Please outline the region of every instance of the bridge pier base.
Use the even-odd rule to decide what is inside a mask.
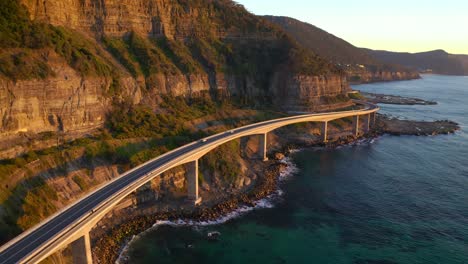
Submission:
[[[260,135],[260,143],[259,150],[260,158],[264,161],[268,161],[267,152],[267,133]]]
[[[71,243],[72,250],[73,262],[75,264],[92,264],[91,242],[90,241],[89,233],[88,233]]]
[[[187,171],[186,172],[187,185],[188,195],[188,200],[195,205],[196,205],[200,204],[202,200],[199,196],[198,181],[198,159],[187,164],[186,167]]]
[[[353,134],[354,136],[358,136],[359,134],[359,115],[357,115],[352,117],[353,119],[352,125],[353,129]]]
[[[322,139],[324,143],[328,142],[328,121],[326,121],[322,123],[321,131]]]

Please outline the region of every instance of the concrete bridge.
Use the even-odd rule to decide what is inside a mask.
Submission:
[[[109,182],[20,235],[0,248],[0,264],[13,263],[37,263],[46,258],[58,250],[71,243],[74,263],[92,263],[91,248],[89,233],[94,226],[123,199],[154,178],[164,172],[181,165],[187,166],[188,199],[195,205],[201,202],[198,192],[198,160],[207,153],[219,146],[232,140],[247,136],[260,135],[262,139],[260,143],[260,153],[263,159],[267,161],[267,136],[269,132],[284,126],[304,122],[317,122],[321,123],[323,141],[328,141],[328,123],[334,120],[353,116],[353,132],[358,136],[361,119],[365,122],[365,131],[375,124],[375,113],[380,109],[376,106],[368,103],[355,101],[359,104],[364,105],[363,109],[348,111],[314,114],[299,115],[257,123],[214,135],[178,148],[145,163],[123,174]]]

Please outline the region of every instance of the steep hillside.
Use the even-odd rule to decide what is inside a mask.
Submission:
[[[454,56],[460,61],[465,71],[464,75],[468,75],[468,55],[452,55]]]
[[[330,60],[336,63],[349,64],[354,64],[358,63],[365,64],[378,64],[378,62],[370,55],[366,52],[356,47],[342,39],[335,36],[313,25],[288,17],[265,16],[265,18],[279,25],[292,35],[304,46],[312,50],[317,54]]]
[[[314,109],[322,104],[321,97],[342,95],[349,88],[339,69],[300,46],[283,32],[262,19],[247,12],[244,7],[229,0],[216,1],[206,0],[189,1],[183,0],[120,1],[110,0],[103,1],[79,0],[52,1],[7,0],[0,2],[0,115],[2,119],[0,134],[4,139],[22,132],[37,133],[47,131],[59,131],[69,133],[85,133],[104,124],[106,112],[114,101],[125,100],[157,108],[162,95],[191,97],[208,96],[217,101],[228,98],[246,105],[269,106],[285,109],[303,107]]]
[[[398,65],[384,64],[375,58],[365,50],[356,47],[342,39],[335,36],[319,28],[307,23],[291,18],[287,17],[265,16],[266,19],[278,25],[290,34],[302,45],[317,54],[341,66],[346,72],[351,82],[365,82],[384,81],[419,78],[419,75],[415,72]]]
[[[389,63],[396,63],[417,69],[423,72],[430,72],[438,74],[455,75],[468,75],[468,55],[455,55],[447,53],[443,50],[439,50],[417,53],[404,53],[373,50],[366,50],[371,54],[380,60]]]

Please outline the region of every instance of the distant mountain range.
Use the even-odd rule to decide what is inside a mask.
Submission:
[[[417,53],[405,53],[384,51],[378,50],[362,49],[377,59],[386,63],[391,63],[398,64],[417,69],[421,72],[430,72],[438,74],[451,75],[468,75],[468,55],[458,55],[450,54],[443,50],[439,50]]]
[[[388,63],[380,60],[374,56],[367,50],[356,47],[348,42],[325,31],[312,25],[289,17],[269,16],[263,17],[272,22],[280,27],[294,37],[298,43],[320,56],[329,60],[343,68],[347,74],[350,81],[356,83],[413,79],[419,78],[419,74],[416,70],[401,66],[397,63]]]
[[[346,65],[345,70],[347,70],[349,79],[363,82],[372,81],[377,81],[380,76],[375,73],[391,73],[397,79],[396,73],[398,72],[404,77],[413,78],[416,72],[441,74],[450,75],[468,75],[468,55],[456,55],[447,53],[443,50],[439,50],[417,53],[392,52],[362,48],[358,48],[344,40],[310,24],[289,17],[271,16],[265,16],[266,19],[276,24],[291,35],[303,46],[311,50],[318,55],[327,59],[337,64]],[[366,76],[372,75],[371,79],[365,80]],[[365,65],[366,69],[364,72],[361,65]],[[413,75],[407,75],[410,71]]]

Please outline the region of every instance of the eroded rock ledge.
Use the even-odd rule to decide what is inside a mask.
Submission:
[[[429,101],[421,99],[415,98],[398,96],[394,95],[381,94],[364,92],[360,92],[360,94],[366,98],[369,101],[373,103],[391,104],[400,105],[435,105],[438,103],[434,101]]]
[[[376,129],[377,133],[383,134],[400,135],[410,135],[423,136],[445,134],[455,133],[454,132],[460,129],[460,125],[455,122],[447,120],[429,121],[425,121],[403,120],[387,115],[378,114],[377,118]]]

